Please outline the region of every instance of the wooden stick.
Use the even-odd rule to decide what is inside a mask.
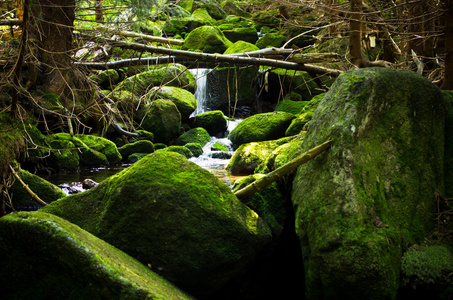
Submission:
[[[301,165],[313,159],[318,155],[325,151],[334,142],[330,139],[327,141],[309,150],[300,156],[292,160],[286,164],[267,174],[263,177],[258,179],[252,183],[236,192],[235,193],[236,197],[241,200],[251,196],[261,190],[265,187],[276,181],[286,175],[291,173]]]
[[[31,196],[34,200],[40,204],[40,205],[45,206],[47,205],[47,203],[40,199],[38,195],[33,192],[28,186],[29,185],[25,184],[19,176],[11,165],[9,165],[10,168],[12,172],[16,179],[20,182],[23,187]]]
[[[130,37],[141,38],[148,41],[157,42],[165,44],[177,45],[182,46],[184,43],[184,41],[180,40],[161,37],[148,35],[140,33],[133,32],[127,31],[123,31],[112,29],[106,27],[100,26],[99,26],[95,29],[106,32],[110,31],[126,37]]]

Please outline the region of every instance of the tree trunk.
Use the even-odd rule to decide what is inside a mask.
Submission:
[[[445,0],[444,7],[446,8],[445,25],[445,69],[444,78],[442,86],[442,89],[447,90],[453,90],[453,0]]]
[[[31,33],[30,41],[38,50],[38,59],[41,66],[41,77],[44,81],[44,87],[50,92],[61,95],[65,89],[70,84],[70,80],[68,75],[71,67],[71,60],[70,55],[73,48],[73,25],[75,17],[75,0],[39,0],[33,2],[30,14],[30,35]]]
[[[351,15],[350,26],[349,45],[349,49],[351,57],[351,61],[355,66],[359,67],[365,67],[366,63],[363,55],[361,42],[362,38],[362,0],[351,0]]]

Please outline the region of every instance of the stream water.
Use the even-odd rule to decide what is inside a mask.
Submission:
[[[233,152],[231,146],[231,142],[226,138],[220,138],[212,137],[210,142],[203,147],[203,155],[189,159],[201,167],[210,171],[218,178],[227,185],[231,186],[235,180],[243,176],[232,176],[225,168]],[[58,186],[67,194],[74,194],[85,190],[82,186],[83,179],[91,179],[98,183],[111,176],[119,172],[131,164],[121,164],[123,165],[84,169],[74,173],[45,175],[41,177]],[[191,69],[192,74],[197,78],[197,89],[195,94],[198,104],[197,109],[192,115],[194,116],[207,110],[205,105],[207,96],[206,91],[206,75],[211,69]],[[224,152],[213,150],[213,144],[218,142],[228,147],[230,151],[226,153]],[[227,135],[241,120],[229,120],[228,123]]]

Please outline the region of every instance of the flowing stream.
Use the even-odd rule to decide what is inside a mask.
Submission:
[[[234,176],[224,169],[229,161],[234,151],[232,150],[231,143],[227,138],[221,138],[211,137],[211,141],[203,147],[203,155],[189,159],[201,167],[210,171],[218,178],[227,185],[232,186],[235,180],[243,176]],[[123,165],[96,168],[82,169],[78,172],[65,174],[54,174],[41,177],[58,186],[67,194],[72,194],[84,191],[82,184],[83,180],[87,179],[91,179],[96,182],[100,182],[109,177],[119,172],[131,164],[121,164]],[[192,117],[209,110],[205,107],[207,96],[206,76],[210,69],[192,69],[190,70],[197,80],[197,89],[195,95],[198,103],[196,111],[192,115]],[[229,120],[226,135],[242,120]],[[230,150],[227,152],[215,150],[212,145],[219,143],[227,147]]]

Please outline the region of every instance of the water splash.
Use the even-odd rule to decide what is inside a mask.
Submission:
[[[207,98],[207,74],[212,70],[210,69],[202,68],[198,68],[196,69],[190,69],[190,71],[195,77],[197,81],[197,87],[196,91],[194,95],[197,100],[197,109],[192,113],[190,117],[193,117],[201,113],[209,111],[208,110],[207,106],[206,108]]]

